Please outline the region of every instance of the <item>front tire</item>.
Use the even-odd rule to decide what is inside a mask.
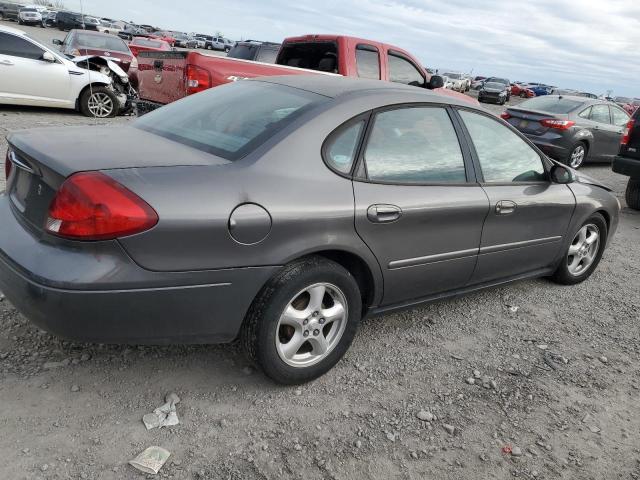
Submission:
[[[80,111],[86,116],[100,118],[109,118],[114,117],[118,114],[119,108],[119,103],[114,93],[108,88],[100,86],[90,88],[86,88],[80,98]]]
[[[571,285],[583,282],[591,275],[599,263],[606,246],[607,235],[608,231],[606,222],[601,214],[595,213],[588,218],[574,234],[573,238],[566,251],[563,259],[551,278],[557,283],[567,285]]]
[[[627,205],[631,208],[635,210],[640,210],[640,178],[636,178],[630,177],[628,181],[626,190],[625,194],[625,198]]]
[[[241,335],[243,345],[249,358],[261,367],[267,376],[280,384],[299,384],[313,380],[330,370],[342,357],[348,349],[356,333],[361,316],[362,304],[359,287],[351,273],[335,262],[316,256],[296,261],[284,267],[259,293],[250,308],[245,319]]]

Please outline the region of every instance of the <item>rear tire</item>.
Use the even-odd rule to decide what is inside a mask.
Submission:
[[[580,141],[575,144],[571,149],[566,159],[565,158],[565,163],[572,168],[579,169],[584,163],[587,157],[588,153],[588,145],[584,142]]]
[[[630,177],[628,181],[625,196],[625,200],[628,206],[635,210],[640,210],[640,178],[634,178]]]
[[[558,267],[551,277],[554,282],[565,285],[571,285],[583,282],[591,275],[599,263],[606,245],[608,231],[606,222],[601,214],[595,213],[586,220],[574,234],[572,241],[567,248]],[[585,232],[584,236],[581,232]]]
[[[116,116],[119,111],[119,103],[117,98],[111,90],[102,86],[97,86],[90,88],[86,88],[81,95],[80,100],[80,111],[86,116],[100,118],[111,118]]]
[[[280,384],[299,384],[313,380],[330,370],[342,357],[348,349],[357,331],[361,316],[362,304],[359,287],[351,273],[335,262],[316,256],[296,261],[286,266],[264,286],[254,300],[246,316],[241,333],[241,340],[249,359],[261,367],[267,376]]]

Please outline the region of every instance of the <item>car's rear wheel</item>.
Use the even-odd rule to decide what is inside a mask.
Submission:
[[[607,225],[601,214],[595,213],[584,222],[577,232],[575,232],[573,238],[566,251],[563,259],[557,269],[552,276],[553,281],[561,284],[570,285],[579,283],[587,279],[593,272],[597,266],[601,258],[606,245],[607,235]]]
[[[640,178],[636,178],[630,177],[628,181],[626,190],[625,197],[626,202],[629,207],[635,210],[640,210]]]
[[[567,160],[567,164],[572,168],[576,169],[580,168],[583,164],[586,158],[588,150],[587,145],[583,142],[579,142],[575,144],[569,153]]]
[[[286,266],[262,289],[251,306],[244,323],[241,336],[246,351],[250,359],[261,367],[268,377],[281,384],[297,384],[310,381],[325,373],[337,363],[348,349],[356,333],[361,315],[362,305],[359,287],[352,274],[335,262],[314,256],[294,262]]]
[[[83,114],[90,117],[105,118],[114,117],[117,115],[119,108],[119,103],[114,93],[106,87],[97,86],[95,87],[85,89],[80,99],[80,108]]]

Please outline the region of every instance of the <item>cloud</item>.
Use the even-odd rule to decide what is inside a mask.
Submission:
[[[411,52],[426,65],[526,81],[539,81],[560,86],[578,88],[598,93],[611,89],[618,94],[640,96],[637,48],[640,43],[640,3],[635,0],[581,0],[537,0],[533,2],[514,2],[510,0],[356,0],[300,0],[293,2],[282,0],[245,0],[241,2],[229,0],[191,0],[185,8],[170,0],[110,0],[84,0],[84,10],[96,14],[154,24],[164,28],[205,33],[220,31],[233,39],[249,38],[278,41],[286,37],[308,33],[339,33],[374,39],[397,45]],[[68,0],[68,8],[79,8],[78,0]]]

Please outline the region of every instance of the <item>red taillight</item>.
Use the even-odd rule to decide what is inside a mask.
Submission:
[[[190,95],[207,89],[211,87],[211,78],[208,71],[195,65],[186,65],[186,76],[187,94]]]
[[[12,152],[8,149],[6,153],[5,164],[5,177],[7,181],[8,181],[10,174],[12,170],[13,164],[10,157],[10,152]]]
[[[507,120],[512,117],[511,116],[507,111],[505,111],[501,113],[500,117],[505,120]]]
[[[135,194],[111,178],[99,172],[83,172],[72,175],[64,182],[51,202],[44,230],[56,235],[77,240],[105,240],[142,232],[154,226],[158,221],[158,216],[151,206]]]
[[[631,133],[633,129],[634,125],[634,120],[632,119],[633,120],[629,120],[623,132],[623,134],[621,138],[621,145],[627,145],[629,141]]]
[[[566,130],[575,125],[574,121],[567,120],[551,119],[543,119],[539,121],[544,127],[551,128],[561,130]]]

